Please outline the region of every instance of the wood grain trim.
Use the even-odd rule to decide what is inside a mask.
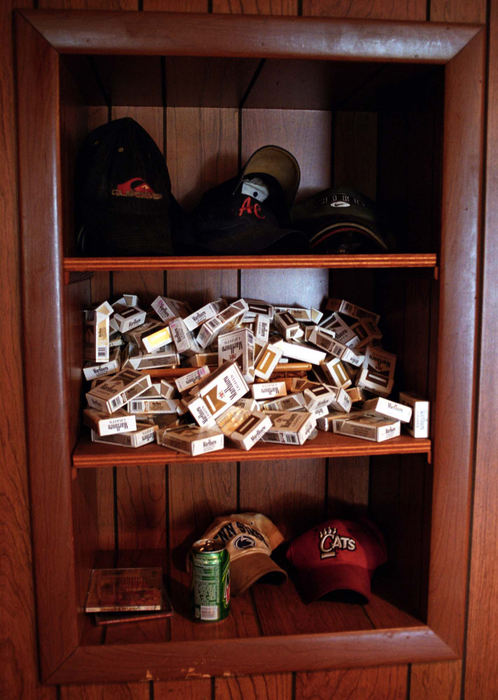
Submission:
[[[437,255],[432,253],[423,253],[419,254],[374,254],[352,255],[280,255],[255,257],[251,256],[210,256],[133,258],[64,258],[64,272],[71,273],[93,271],[165,270],[228,269],[326,268],[333,269],[420,267],[431,268],[437,266]]]
[[[429,23],[299,17],[188,13],[190,14],[151,12],[142,13],[111,11],[27,11],[22,14],[58,52],[64,53],[248,57],[273,57],[366,60],[391,60],[439,63],[447,63],[469,42],[479,29],[477,25],[454,25]]]
[[[443,163],[442,235],[438,366],[437,370],[434,459],[434,494],[431,548],[430,587],[428,622],[451,646],[461,652],[463,647],[469,541],[469,521],[473,462],[475,445],[474,424],[476,368],[476,345],[477,283],[480,274],[478,256],[480,246],[484,100],[485,41],[484,32],[477,36],[446,69],[445,124]]]
[[[199,640],[161,644],[94,646],[79,647],[71,658],[49,679],[50,683],[67,683],[154,680],[182,678],[191,679],[203,677],[207,674],[225,676],[273,672],[329,669],[334,668],[444,660],[455,659],[455,653],[429,628],[422,626],[406,629],[366,630],[333,634],[241,638],[233,639]]]
[[[21,16],[16,23],[18,52],[19,160],[21,191],[20,206],[21,220],[24,325],[26,403],[29,428],[27,433],[29,469],[32,501],[32,523],[37,589],[38,626],[42,672],[47,676],[65,658],[77,642],[78,636],[74,612],[76,603],[74,564],[72,554],[70,455],[66,409],[66,385],[62,301],[63,279],[61,264],[60,195],[57,186],[60,174],[59,134],[59,77],[57,53]],[[43,312],[33,313],[33,300]],[[59,633],[53,634],[54,620],[58,621]],[[36,129],[32,122],[36,113]],[[44,306],[42,299],[50,300]]]
[[[429,455],[431,450],[431,441],[427,439],[415,438],[406,435],[378,443],[323,432],[319,432],[317,437],[301,446],[284,445],[258,442],[250,451],[227,447],[222,450],[190,458],[186,455],[155,444],[146,445],[137,449],[125,448],[120,449],[115,446],[93,443],[84,438],[78,444],[73,454],[73,467],[78,469],[129,465],[174,463],[187,461],[195,463],[267,460],[285,460],[314,459],[332,457],[349,457],[369,455],[402,454],[420,453]]]

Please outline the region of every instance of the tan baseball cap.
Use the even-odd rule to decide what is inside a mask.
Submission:
[[[263,579],[268,583],[281,584],[287,579],[287,573],[276,564],[271,558],[271,552],[284,541],[283,535],[273,523],[264,514],[251,512],[222,516],[216,519],[202,536],[225,544],[230,556],[230,563],[231,591],[232,595],[241,594],[256,582]]]

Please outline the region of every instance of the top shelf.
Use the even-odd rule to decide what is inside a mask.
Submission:
[[[323,255],[223,256],[196,256],[96,258],[68,257],[64,259],[63,268],[66,273],[77,272],[152,270],[236,269],[302,268],[328,268],[332,269],[357,268],[436,268],[438,256],[434,253],[409,254]]]

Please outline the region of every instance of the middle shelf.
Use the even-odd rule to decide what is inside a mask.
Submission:
[[[403,454],[426,454],[430,464],[431,459],[431,440],[404,435],[384,442],[376,443],[320,431],[316,438],[300,446],[263,443],[258,443],[250,451],[234,448],[225,448],[219,451],[192,457],[152,443],[136,449],[93,443],[86,436],[80,439],[73,453],[72,460],[74,469],[153,464],[161,464],[184,462],[202,463],[207,462],[227,462],[273,460],[291,460]]]

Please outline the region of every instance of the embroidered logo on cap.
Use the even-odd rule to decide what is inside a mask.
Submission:
[[[335,557],[338,550],[356,551],[356,542],[353,538],[341,536],[338,532],[336,527],[332,527],[328,526],[319,532],[319,544],[320,558],[325,559]]]
[[[134,177],[122,183],[117,184],[116,188],[112,190],[112,195],[120,197],[132,197],[150,199],[162,199],[162,195],[157,193],[141,178]]]

